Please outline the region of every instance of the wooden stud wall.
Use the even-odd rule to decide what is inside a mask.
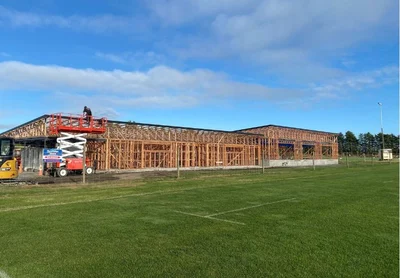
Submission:
[[[108,149],[106,142],[99,146],[93,143],[88,144],[88,155],[97,165],[97,169],[131,169],[154,168],[176,168],[177,159],[177,148],[179,148],[179,155],[180,167],[205,167],[228,166],[240,166],[259,165],[260,159],[258,155],[260,152],[260,147],[256,145],[251,146],[231,144],[202,144],[187,142],[168,142],[110,139]]]

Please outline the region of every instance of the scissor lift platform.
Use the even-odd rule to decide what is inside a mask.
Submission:
[[[103,117],[104,118],[85,117],[82,115],[78,115],[57,113],[50,116],[49,129],[49,133],[52,135],[57,135],[62,132],[75,133],[102,134],[106,132],[107,123],[107,119]]]

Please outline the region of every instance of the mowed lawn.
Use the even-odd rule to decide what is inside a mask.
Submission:
[[[79,185],[16,187],[0,187],[0,277],[235,277],[399,277],[399,164],[360,165],[348,168],[343,166],[308,169],[269,169],[263,174],[254,170],[204,175],[186,173],[178,180],[172,178],[106,182],[97,184]]]

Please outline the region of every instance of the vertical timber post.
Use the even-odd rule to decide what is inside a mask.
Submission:
[[[263,149],[262,152],[261,162],[262,164],[262,173],[265,173],[264,159],[265,157],[265,149]]]
[[[177,177],[179,180],[180,176],[180,148],[177,143],[176,157],[177,169]]]
[[[106,138],[105,155],[105,170],[109,170],[110,168],[110,150],[109,152],[110,146],[110,141],[109,137],[107,138]]]
[[[313,152],[313,169],[315,172],[315,149]]]
[[[347,168],[349,168],[348,157],[348,152],[346,155],[346,164]]]
[[[271,160],[271,140],[269,136],[268,138],[268,166],[269,168],[271,164],[269,163],[271,163],[270,158]]]

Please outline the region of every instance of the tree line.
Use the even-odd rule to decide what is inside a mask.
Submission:
[[[344,134],[339,132],[338,139],[339,155],[346,153],[354,155],[373,154],[378,153],[378,150],[382,148],[382,133],[375,134],[367,133],[361,133],[357,138],[353,132],[348,131]],[[385,149],[392,149],[394,155],[399,155],[399,136],[392,134],[384,134],[384,145]]]

